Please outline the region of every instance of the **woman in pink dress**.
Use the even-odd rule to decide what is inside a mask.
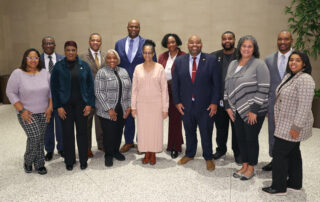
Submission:
[[[133,76],[131,105],[132,111],[132,117],[137,118],[138,132],[138,148],[139,152],[145,152],[145,156],[141,163],[145,164],[149,163],[153,166],[156,162],[156,157],[155,152],[161,152],[163,145],[163,121],[168,115],[169,100],[166,76],[162,65],[153,61],[152,58],[155,53],[155,43],[150,40],[146,40],[143,46],[143,55],[145,62],[136,66]]]

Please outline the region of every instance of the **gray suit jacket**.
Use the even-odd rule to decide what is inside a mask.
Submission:
[[[312,133],[313,115],[311,110],[314,93],[315,84],[314,81],[310,75],[301,71],[295,75],[292,79],[285,83],[285,81],[289,78],[290,74],[285,75],[282,82],[276,90],[276,102],[274,107],[275,121],[275,131],[274,136],[289,141],[295,142],[299,142],[306,139],[310,137]],[[300,132],[298,139],[292,139],[289,132],[292,129]],[[282,86],[279,91],[279,89],[282,84]]]
[[[93,77],[95,79],[96,74],[98,71],[99,70],[95,62],[94,56],[91,53],[89,48],[87,53],[84,53],[80,55],[79,56],[80,59],[88,63],[92,71]],[[106,53],[105,53],[101,51],[100,54],[101,52],[101,68],[105,66],[106,66],[105,59]]]

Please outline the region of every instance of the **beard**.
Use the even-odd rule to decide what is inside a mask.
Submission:
[[[234,43],[231,43],[230,46],[226,46],[226,44],[222,44],[224,50],[232,50],[234,47]]]

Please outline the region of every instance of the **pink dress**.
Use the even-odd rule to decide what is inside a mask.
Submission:
[[[137,122],[138,128],[137,132],[138,136],[138,148],[140,152],[161,152],[163,145],[163,123],[162,112],[168,112],[169,103],[169,99],[167,86],[167,82],[163,66],[159,63],[155,63],[155,67],[149,72],[145,71],[143,64],[137,65],[134,72],[133,77],[132,89],[131,108],[136,110]]]

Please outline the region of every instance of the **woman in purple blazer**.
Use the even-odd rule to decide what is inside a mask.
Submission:
[[[165,72],[168,83],[169,99],[169,127],[167,151],[171,151],[171,156],[173,159],[177,157],[179,153],[177,152],[181,152],[181,145],[183,144],[182,129],[182,122],[180,114],[173,103],[172,97],[171,84],[173,69],[175,59],[179,56],[186,54],[186,53],[182,51],[177,47],[183,44],[177,34],[169,33],[164,36],[162,40],[162,45],[164,48],[168,48],[168,50],[160,55],[158,62],[165,68]]]

